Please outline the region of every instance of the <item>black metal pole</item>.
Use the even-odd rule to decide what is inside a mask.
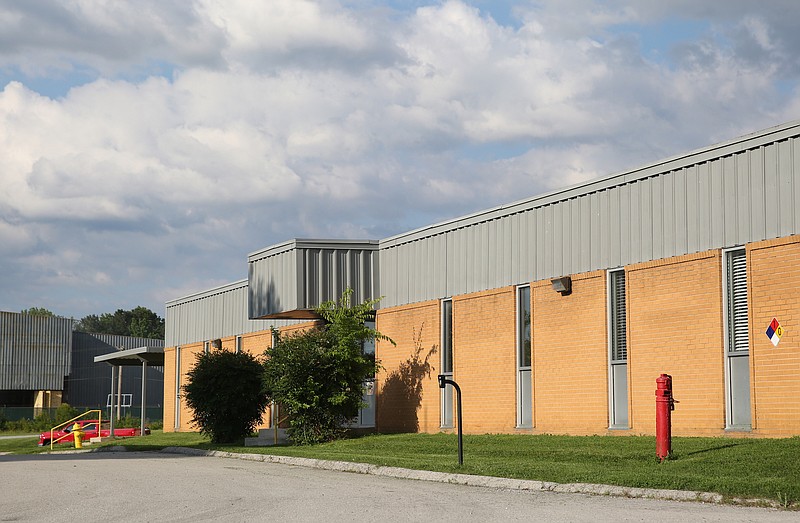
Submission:
[[[462,407],[461,390],[458,384],[453,381],[450,381],[456,390],[457,394],[457,407],[458,429],[458,454],[459,466],[463,466],[463,438],[462,415]]]
[[[457,430],[458,444],[458,458],[459,466],[463,465],[463,437],[462,414],[462,402],[460,386],[454,381],[441,374],[438,377],[440,388],[444,389],[446,384],[450,384],[455,388],[457,395],[457,418],[458,426]]]

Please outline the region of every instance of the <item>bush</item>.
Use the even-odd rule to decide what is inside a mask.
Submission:
[[[193,412],[192,422],[200,429],[201,433],[208,435],[213,443],[231,443],[251,434],[259,423],[268,403],[262,384],[262,365],[249,353],[237,353],[220,350],[210,352],[199,354],[195,365],[187,375],[187,384],[183,387],[186,404]]]
[[[65,422],[74,418],[81,414],[82,412],[66,403],[62,403],[62,404],[58,406],[55,412],[55,424],[59,424]]]
[[[115,421],[115,428],[139,428],[141,425],[141,418],[132,416],[130,414],[126,414],[125,416],[120,418]]]
[[[264,365],[264,381],[268,396],[289,414],[289,437],[293,444],[311,444],[328,441],[341,437],[345,433],[344,425],[358,415],[359,408],[363,407],[363,382],[375,375],[377,364],[372,354],[363,354],[363,343],[376,339],[389,339],[364,324],[372,318],[374,301],[370,301],[354,306],[349,303],[352,290],[347,289],[338,304],[327,301],[316,310],[325,320],[327,324],[286,336],[276,336],[276,344],[265,352],[266,358]]]

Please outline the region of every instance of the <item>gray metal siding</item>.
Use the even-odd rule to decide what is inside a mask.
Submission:
[[[564,191],[561,198],[550,195],[488,211],[381,241],[380,262],[384,269],[380,284],[386,296],[380,306],[388,307],[554,277],[614,267],[800,233],[800,128],[794,123],[785,129],[771,130],[759,135],[676,159]],[[779,138],[773,143],[767,139],[771,135]]]
[[[353,301],[357,302],[379,297],[379,271],[377,265],[377,241],[294,240],[251,254],[248,259],[249,271],[249,317],[254,318],[290,311],[314,308],[325,301],[338,299],[348,286],[354,290]]]
[[[325,301],[337,300],[348,287],[354,290],[352,299],[354,303],[378,297],[376,284],[373,274],[373,261],[378,259],[374,249],[366,250],[355,248],[315,248],[305,247],[297,249],[299,273],[302,277],[300,288],[304,289],[295,308],[304,309],[313,309]],[[283,306],[282,310],[293,310]]]
[[[164,340],[103,334],[75,332],[73,338],[72,362],[70,375],[65,381],[66,393],[63,400],[73,406],[94,408],[105,406],[111,385],[111,365],[94,363],[94,357],[111,353],[117,350],[144,347],[164,347]],[[159,407],[163,405],[163,366],[148,366],[147,377],[147,396],[146,407]],[[123,369],[122,394],[133,394],[133,405],[141,406],[141,367],[131,366]]]
[[[298,281],[298,275],[302,268],[297,256],[297,250],[289,247],[278,252],[256,257],[251,256],[248,261],[249,283],[249,317],[254,318],[266,315],[275,311],[288,310],[295,310],[298,306],[298,297],[306,292],[304,287],[300,287],[303,281]]]
[[[170,347],[220,338],[268,330],[272,327],[279,327],[298,322],[287,320],[249,320],[248,315],[248,283],[246,279],[231,284],[167,303],[165,320],[166,334],[165,346]]]
[[[0,390],[62,390],[64,378],[70,372],[73,320],[59,317],[46,317],[0,311]]]

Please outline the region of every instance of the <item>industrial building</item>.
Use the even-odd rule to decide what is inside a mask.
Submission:
[[[116,372],[115,381],[119,401],[114,404],[131,407],[124,412],[138,415],[141,409],[142,372],[138,369],[123,372],[120,367],[95,362],[94,358],[123,350],[144,347],[163,349],[163,341],[145,338],[79,332],[73,331],[74,320],[53,316],[42,316],[0,311],[0,409],[8,419],[31,418],[46,410],[53,409],[64,403],[80,408],[104,408],[110,401],[112,372]],[[163,402],[163,367],[151,366],[147,373],[146,403],[147,416],[156,420],[162,416]]]
[[[379,240],[292,240],[249,254],[247,279],[166,303],[164,422],[165,430],[192,430],[190,415],[181,401],[180,388],[196,354],[213,345],[260,354],[272,343],[270,328],[298,329],[314,319],[313,307],[351,287],[356,301],[383,296],[376,318],[377,329],[397,344],[379,343],[376,351],[383,368],[369,392],[374,410],[361,421],[379,431],[451,431],[455,425],[453,388],[439,389],[436,375],[443,374],[458,382],[463,392],[463,429],[471,433],[653,434],[655,429],[655,380],[662,372],[672,375],[677,406],[672,418],[674,435],[800,436],[800,144],[800,122],[793,122],[596,180]]]

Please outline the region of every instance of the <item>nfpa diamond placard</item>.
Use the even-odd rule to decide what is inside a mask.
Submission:
[[[769,326],[766,331],[766,335],[771,341],[776,348],[783,334],[783,328],[780,324],[776,318],[773,318]]]

